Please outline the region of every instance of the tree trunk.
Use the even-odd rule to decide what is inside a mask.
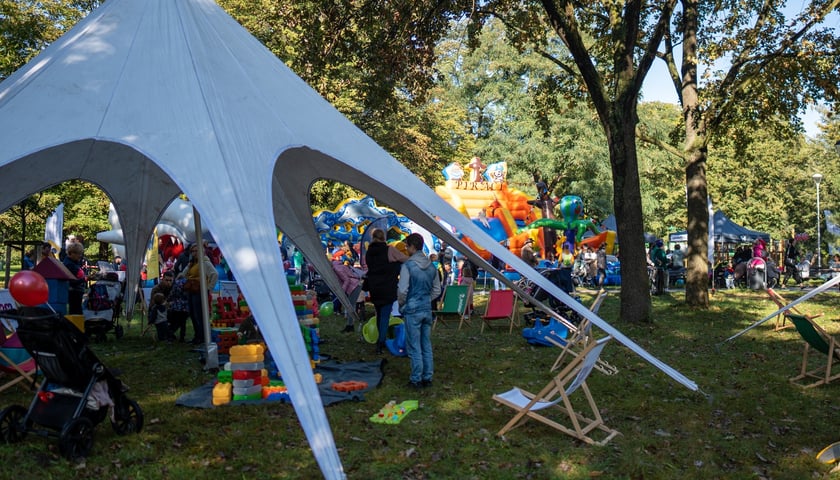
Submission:
[[[688,223],[687,227],[688,243],[685,299],[688,306],[706,308],[709,304],[708,287],[711,268],[708,258],[708,223],[709,215],[707,207],[706,161],[707,155],[705,147],[692,151],[686,171],[687,199],[687,211]]]
[[[614,204],[618,236],[620,240],[621,284],[620,315],[621,320],[629,322],[650,322],[651,304],[644,237],[644,227],[635,137],[636,115],[636,104],[632,102],[625,102],[622,108],[612,109],[611,125],[607,128],[613,181]]]
[[[697,77],[698,25],[698,2],[694,0],[684,0],[683,30],[682,91],[683,112],[685,123],[685,149],[688,160],[686,168],[687,218],[687,229],[688,243],[685,300],[688,306],[707,308],[709,303],[708,293],[709,275],[711,271],[708,259],[708,223],[706,165],[707,157],[705,124],[699,109],[698,81]]]

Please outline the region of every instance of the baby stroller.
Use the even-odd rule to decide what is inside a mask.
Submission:
[[[124,394],[127,388],[105,367],[88,347],[88,338],[64,317],[45,308],[26,307],[2,313],[4,317],[17,320],[19,324],[17,332],[23,346],[35,360],[44,378],[28,409],[19,405],[13,405],[0,411],[0,440],[10,443],[21,442],[27,433],[32,432],[45,437],[58,439],[60,453],[70,460],[87,456],[92,448],[94,427],[110,415],[112,427],[118,435],[140,432],[143,426],[143,414],[139,405]]]
[[[119,323],[119,314],[122,304],[122,285],[119,281],[115,272],[108,272],[104,279],[98,280],[90,287],[86,301],[82,308],[85,319],[85,333],[90,337],[98,341],[105,341],[107,333],[113,330],[116,338],[121,338],[124,334],[123,328]]]
[[[753,290],[757,290],[775,287],[779,280],[779,272],[772,261],[766,261],[759,257],[753,257],[747,264],[747,271],[746,276],[748,288]]]
[[[552,296],[546,291],[537,285],[530,281],[524,280],[522,286],[524,290],[537,300],[547,305],[553,310],[576,325],[581,320],[580,316],[573,310],[564,303]],[[539,272],[552,283],[579,301],[579,297],[575,293],[574,286],[569,284],[568,279],[564,279],[563,275],[569,272],[561,272],[561,269],[552,268]],[[532,307],[532,313],[524,315],[527,323],[531,323],[533,319],[540,315],[536,311],[536,306],[531,304],[526,299],[524,303],[526,307]]]

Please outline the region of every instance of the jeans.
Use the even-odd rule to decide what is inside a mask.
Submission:
[[[419,312],[404,315],[404,321],[406,332],[407,351],[411,367],[410,381],[418,383],[424,380],[431,381],[434,371],[434,366],[431,339],[431,331],[433,320],[432,312]]]
[[[393,302],[384,305],[376,307],[376,311],[378,332],[378,343],[384,345],[386,339],[389,326],[393,303]]]

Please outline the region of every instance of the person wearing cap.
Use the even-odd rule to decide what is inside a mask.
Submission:
[[[539,260],[536,253],[533,248],[534,239],[528,238],[525,242],[521,250],[520,255],[521,259],[524,261],[530,266],[535,268],[538,264]]]
[[[655,246],[652,252],[651,257],[657,270],[656,274],[655,291],[654,295],[661,295],[664,293],[665,285],[666,271],[668,267],[668,259],[664,247],[664,242],[660,239],[655,242]]]

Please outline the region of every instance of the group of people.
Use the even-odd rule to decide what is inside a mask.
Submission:
[[[427,256],[424,252],[424,241],[421,235],[414,233],[404,238],[405,253],[394,246],[388,244],[385,231],[379,228],[372,228],[370,242],[364,254],[366,273],[354,267],[359,259],[354,247],[349,241],[331,254],[331,265],[342,285],[342,289],[358,309],[364,310],[363,292],[367,292],[375,311],[378,334],[375,348],[378,355],[384,353],[389,325],[395,302],[403,319],[406,337],[406,348],[411,366],[408,386],[412,388],[425,388],[431,386],[434,372],[434,363],[431,339],[431,329],[433,322],[434,300],[440,297],[446,270],[436,261],[437,253]],[[352,316],[348,315],[345,332],[353,332]]]
[[[202,289],[201,275],[204,270],[204,285],[207,290],[212,289],[218,281],[218,273],[214,264],[204,249],[194,242],[180,255],[172,267],[161,274],[159,282],[151,289],[149,303],[149,324],[155,325],[158,340],[186,342],[186,318],[190,317],[194,335],[190,342],[195,345],[204,343],[206,320],[203,313],[202,303],[208,292]]]
[[[572,252],[568,243],[564,243],[557,259],[560,271],[558,278],[560,283],[559,287],[568,293],[574,291],[574,283],[573,276],[577,275],[582,283],[598,288],[602,288],[606,279],[607,267],[606,243],[602,243],[596,250],[592,248],[587,244],[582,245],[579,252]],[[520,251],[520,258],[532,268],[536,268],[540,262],[538,253],[534,248],[534,240],[529,238],[524,243]]]

